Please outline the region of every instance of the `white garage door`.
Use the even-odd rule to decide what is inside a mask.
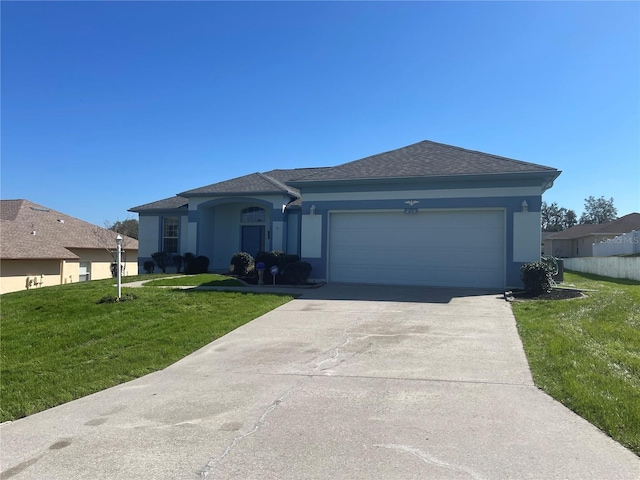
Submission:
[[[329,281],[336,282],[504,288],[504,211],[457,210],[453,211],[435,211],[406,214],[402,212],[335,212],[330,214],[329,245]]]

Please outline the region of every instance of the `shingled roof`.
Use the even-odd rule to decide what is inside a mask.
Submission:
[[[130,209],[127,211],[136,212],[143,210],[147,211],[152,210],[161,210],[187,208],[188,206],[188,199],[182,196],[176,195],[176,196],[141,205]]]
[[[640,231],[640,213],[631,213],[612,221],[600,224],[582,224],[576,225],[565,230],[548,235],[545,239],[558,240],[571,240],[592,235],[619,235],[633,231],[633,230]]]
[[[314,172],[307,176],[297,179],[296,183],[339,180],[388,179],[394,178],[425,177],[522,173],[540,173],[559,174],[560,172],[553,168],[531,163],[429,141],[422,141],[405,147],[378,154],[330,168]]]
[[[262,173],[258,172],[183,192],[174,197],[135,207],[129,210],[133,212],[182,208],[188,204],[188,197],[197,196],[225,196],[275,194],[288,194],[291,198],[290,206],[300,205],[301,201],[300,187],[319,182],[378,180],[382,181],[395,179],[456,177],[489,175],[526,174],[540,175],[547,182],[543,185],[546,189],[561,172],[554,168],[429,141],[423,141],[402,148],[375,155],[333,167],[304,168],[294,169],[277,169]]]
[[[180,196],[215,195],[260,194],[285,193],[299,198],[299,192],[293,190],[281,181],[267,175],[258,172],[217,183],[187,191],[179,194]]]
[[[0,259],[76,259],[80,257],[68,249],[105,249],[105,239],[113,238],[115,248],[115,241],[114,232],[23,199],[17,200],[0,200]],[[138,250],[138,240],[123,235],[125,239],[124,243],[126,250]]]

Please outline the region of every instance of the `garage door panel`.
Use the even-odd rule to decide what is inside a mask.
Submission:
[[[504,228],[503,211],[456,211],[452,212],[422,212],[408,216],[401,212],[366,212],[332,213],[330,220],[330,235],[329,280],[336,282],[387,283],[413,285],[502,287],[504,280]]]

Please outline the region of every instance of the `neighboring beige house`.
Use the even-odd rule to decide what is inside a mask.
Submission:
[[[115,232],[66,215],[43,206],[22,199],[20,200],[0,200],[0,294],[28,289],[112,277],[111,266],[115,258]],[[123,235],[123,275],[137,275],[138,240]]]
[[[576,225],[566,230],[553,233],[543,238],[543,253],[565,258],[570,257],[589,257],[593,256],[593,244],[598,243],[635,230],[640,230],[640,213],[631,213],[613,221],[602,224],[584,224]]]

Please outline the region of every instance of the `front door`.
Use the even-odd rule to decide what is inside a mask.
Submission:
[[[266,228],[262,225],[241,226],[241,251],[249,254],[255,257],[258,252],[264,250],[264,230]]]

